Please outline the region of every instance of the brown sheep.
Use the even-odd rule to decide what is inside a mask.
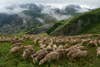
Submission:
[[[47,62],[51,62],[50,61],[59,59],[59,53],[58,53],[54,51],[55,52],[51,52],[45,56],[41,61],[40,59],[39,65],[43,64]]]
[[[82,39],[82,42],[80,43],[84,44],[88,44],[91,39]]]
[[[15,45],[16,44],[24,42],[18,38],[11,40],[11,43]]]
[[[84,49],[85,47],[78,44],[79,45],[75,45],[70,47],[66,49],[67,53],[69,51],[73,51],[75,49]]]
[[[66,53],[65,49],[58,49],[49,53],[41,60],[40,59],[39,65],[43,64],[47,62],[53,61],[54,60],[58,60],[63,57],[64,57]]]
[[[90,40],[89,43],[89,45],[97,47],[98,45],[98,41],[96,40]]]
[[[23,47],[24,49],[23,45],[20,46],[12,47],[10,51],[10,53],[17,53],[21,51],[22,51]]]
[[[100,40],[98,40],[98,47],[100,44]]]
[[[69,50],[67,54],[67,55],[69,58],[72,54],[77,52],[81,50],[79,49],[74,48],[70,50]]]
[[[23,44],[21,43],[16,43],[12,44],[12,47],[21,46]]]
[[[32,54],[35,54],[35,50],[31,49],[24,49],[22,56],[25,60],[26,59],[30,58]]]
[[[86,57],[88,54],[89,53],[85,50],[83,51],[77,51],[77,52],[72,54],[70,57],[73,59],[82,57]]]
[[[32,59],[33,57],[33,63],[34,63],[41,60],[43,58],[50,52],[51,52],[51,50],[43,49],[42,49],[38,51],[34,54],[33,53]]]
[[[56,49],[58,50],[54,50],[59,53],[59,58],[65,57],[66,53],[67,53],[66,49]]]
[[[86,48],[83,46],[76,45],[71,47],[67,49],[66,48],[67,54],[68,57],[73,59],[76,58],[80,57],[87,56],[87,51],[86,50],[82,50]]]
[[[71,46],[67,44],[66,44],[62,47],[65,49],[69,48]]]
[[[32,45],[28,45],[24,46],[24,49],[29,49],[34,50]]]

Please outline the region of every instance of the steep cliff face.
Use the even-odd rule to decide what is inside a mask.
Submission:
[[[58,26],[55,30],[51,32],[49,30],[49,34],[52,35],[73,35],[85,33],[100,33],[100,31],[98,31],[100,28],[98,25],[100,25],[100,9],[95,9],[97,10],[93,10],[89,12],[82,14],[78,16],[73,17],[66,21],[64,21],[62,25]],[[94,29],[96,30],[93,30]]]

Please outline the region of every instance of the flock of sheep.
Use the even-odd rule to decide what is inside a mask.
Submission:
[[[58,37],[54,36],[42,36],[30,35],[26,35],[20,38],[13,38],[9,39],[8,37],[8,42],[9,40],[12,44],[10,51],[10,53],[14,54],[19,53],[22,57],[24,59],[32,59],[33,63],[39,62],[39,65],[45,64],[45,63],[54,61],[55,59],[56,61],[61,59],[64,58],[68,58],[72,60],[80,58],[87,57],[88,55],[88,51],[87,46],[97,47],[96,48],[96,52],[98,57],[100,54],[100,46],[99,48],[100,42],[100,35],[98,34],[92,35],[94,34],[88,34],[86,35],[70,36],[56,36]],[[22,41],[23,42],[25,40],[26,40],[29,39],[33,41],[33,44],[31,45],[23,45]],[[39,45],[38,46],[40,49],[39,50],[35,50],[35,45]],[[0,39],[0,41],[6,41],[1,39]],[[7,39],[6,40],[7,42]]]

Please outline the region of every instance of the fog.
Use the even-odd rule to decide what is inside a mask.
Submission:
[[[95,7],[100,7],[100,0],[0,0],[0,6],[4,6],[13,4],[17,4],[28,3],[36,3],[49,4],[58,4],[62,5],[67,4],[73,4],[86,5],[92,8]]]
[[[45,5],[49,5],[53,7],[56,7],[61,8],[66,5],[73,4],[81,5],[82,7],[89,8],[99,8],[100,6],[100,0],[0,0],[0,12],[11,12],[5,8],[8,6],[14,6],[19,4],[32,3],[41,4]],[[16,8],[18,9],[15,9],[15,13],[16,12],[20,9],[20,11],[24,9],[21,9],[17,7]]]

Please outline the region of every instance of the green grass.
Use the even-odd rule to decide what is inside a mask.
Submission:
[[[26,60],[22,59],[21,55],[17,54],[13,55],[15,54],[10,54],[9,51],[11,47],[11,43],[7,42],[8,43],[0,43],[0,67],[99,67],[100,65],[100,57],[96,57],[96,48],[94,47],[90,48],[92,47],[88,47],[89,55],[87,58],[80,58],[82,59],[71,61],[67,59],[69,58],[62,58],[61,60],[55,61],[50,62],[52,63],[47,63],[43,65],[39,66],[37,62],[37,64],[33,64],[31,60]],[[34,43],[30,40],[27,40],[24,42],[23,43],[27,45],[29,44],[31,44]],[[35,49],[38,50],[39,48],[39,47],[36,43],[35,45]]]
[[[63,25],[64,23],[65,22],[69,20],[63,20],[58,22],[56,22],[49,30],[48,28],[47,34],[49,34],[55,30],[59,27]]]
[[[86,33],[84,34],[89,33],[93,34],[96,33],[100,33],[100,29],[99,31],[100,27],[99,28],[100,23],[100,18],[99,20],[100,16],[100,8],[94,10],[81,14],[77,15],[72,17],[67,20],[60,21],[59,23],[59,25],[61,21],[61,23],[64,23],[56,27],[53,27],[49,30],[53,30],[48,32],[50,33],[48,34],[53,35],[69,35],[73,34],[71,35],[76,34],[82,34]],[[80,19],[82,23],[81,24],[81,28],[78,28],[78,25],[77,23],[79,22]],[[78,32],[76,32],[72,33],[72,32],[76,30],[77,31],[77,29],[79,29]],[[76,23],[76,26],[73,25],[75,25]]]
[[[100,34],[100,22],[96,22],[98,23],[92,24],[90,26],[84,27],[86,28],[82,31],[83,35],[85,33],[91,33]]]

